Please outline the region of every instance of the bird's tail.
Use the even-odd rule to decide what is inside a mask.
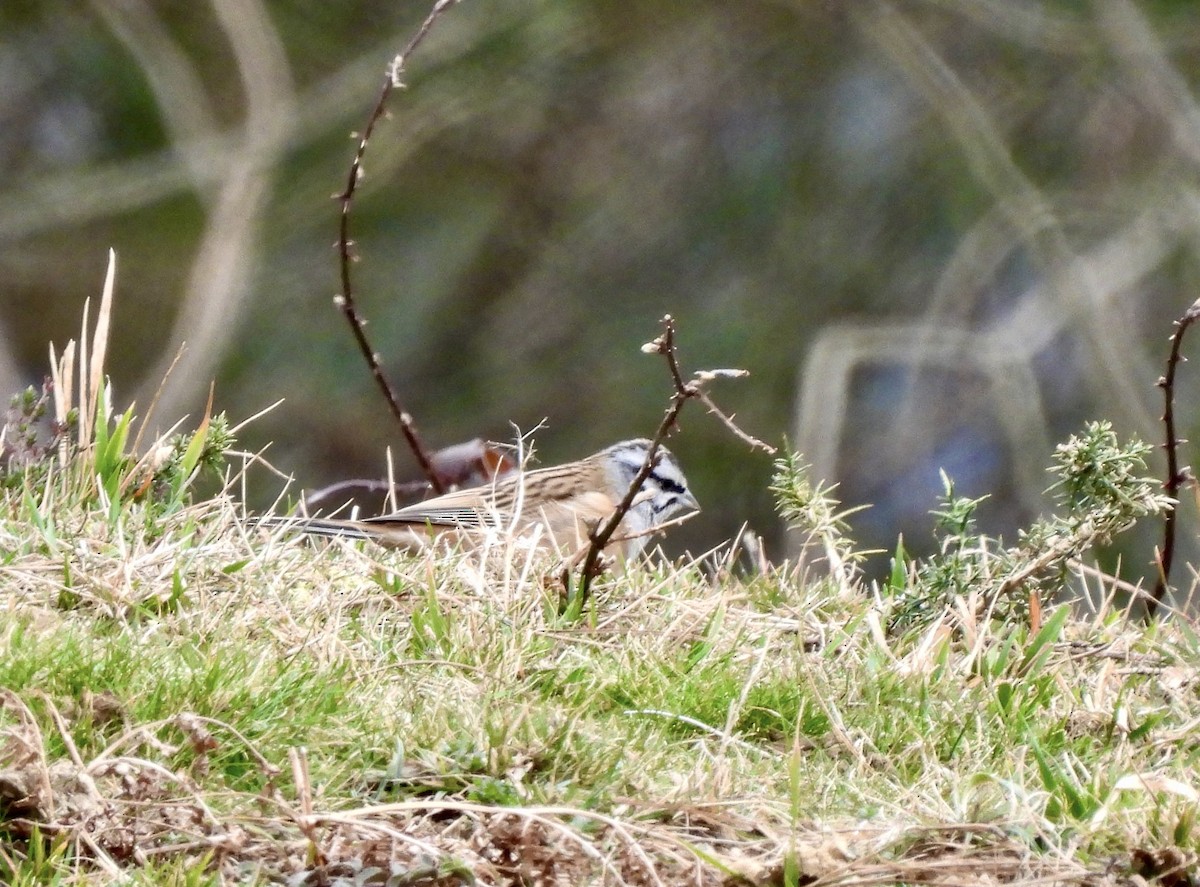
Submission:
[[[354,539],[373,539],[376,535],[369,532],[356,522],[343,520],[296,517],[269,516],[257,519],[254,523],[255,526],[270,529],[284,528],[308,535]]]

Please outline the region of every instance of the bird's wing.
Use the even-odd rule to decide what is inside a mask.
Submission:
[[[375,524],[386,525],[404,524],[418,526],[450,527],[468,529],[483,529],[503,526],[503,516],[496,512],[478,507],[423,507],[414,505],[388,514],[362,519],[359,523],[367,525]]]
[[[423,526],[450,527],[472,529],[480,529],[504,526],[505,515],[489,504],[490,489],[473,488],[448,493],[423,502],[416,503],[393,512],[362,520],[363,524],[409,524]]]

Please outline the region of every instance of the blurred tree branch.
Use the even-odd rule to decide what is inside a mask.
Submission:
[[[349,234],[350,215],[357,186],[363,175],[363,163],[369,141],[377,123],[384,115],[387,101],[394,89],[403,87],[402,77],[407,59],[429,33],[438,17],[457,0],[438,0],[407,45],[390,63],[378,99],[370,114],[351,164],[345,188],[337,197],[341,205],[338,247],[340,276],[342,291],[335,299],[335,304],[349,323],[360,350],[394,417],[398,420],[404,437],[435,494],[444,493],[445,486],[421,440],[411,414],[401,406],[395,390],[383,371],[378,355],[367,338],[364,319],[358,310],[354,297],[351,276],[351,265],[358,257],[353,254],[353,243]]]

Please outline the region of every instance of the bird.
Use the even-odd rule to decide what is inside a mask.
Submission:
[[[386,546],[415,550],[427,549],[435,538],[467,543],[490,531],[508,531],[533,540],[536,547],[577,554],[589,546],[591,532],[612,514],[627,493],[652,447],[651,441],[639,438],[619,442],[577,461],[521,472],[490,484],[454,491],[378,516],[355,520],[308,518],[270,518],[260,522],[269,526],[285,525],[306,534],[371,540]],[[654,464],[604,551],[622,563],[640,553],[654,530],[681,512],[696,512],[700,508],[675,457],[661,444],[656,450]]]

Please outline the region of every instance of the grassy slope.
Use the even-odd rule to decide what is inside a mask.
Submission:
[[[296,884],[609,883],[649,884],[792,883],[1105,883],[1147,863],[1136,851],[1176,847],[1193,853],[1200,643],[1182,619],[1144,631],[1107,607],[1050,613],[1037,638],[1022,624],[989,624],[960,611],[907,636],[886,634],[887,607],[868,592],[790,569],[750,580],[690,565],[657,567],[603,583],[582,620],[561,617],[548,567],[500,544],[483,554],[414,558],[366,545],[316,544],[248,528],[227,496],[163,513],[137,501],[108,509],[56,477],[7,492],[0,530],[0,719],[1,879],[13,884],[86,883],[204,884],[292,878]]]

